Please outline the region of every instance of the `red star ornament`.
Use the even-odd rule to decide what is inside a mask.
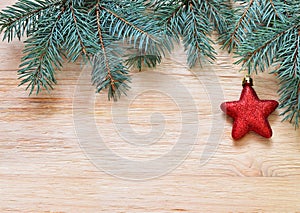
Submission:
[[[233,118],[232,138],[236,140],[241,138],[250,131],[253,131],[262,136],[269,139],[272,135],[272,130],[268,121],[267,118],[278,106],[278,102],[274,100],[260,100],[257,95],[255,91],[252,87],[252,78],[251,81],[243,84],[243,89],[239,101],[226,102],[221,104],[221,108],[225,113]]]

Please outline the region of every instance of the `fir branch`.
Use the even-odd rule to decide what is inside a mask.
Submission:
[[[133,40],[134,47],[136,47],[138,42],[139,43],[138,45],[139,49],[143,48],[147,50],[149,43],[150,42],[155,43],[153,42],[158,42],[155,37],[149,33],[145,30],[144,30],[142,26],[138,26],[136,21],[137,17],[133,18],[135,19],[130,20],[130,14],[127,18],[126,15],[122,14],[122,16],[118,14],[111,9],[108,8],[101,5],[100,4],[100,9],[102,9],[103,15],[107,17],[106,18],[103,24],[105,25],[108,20],[110,22],[109,27],[110,32],[113,36],[114,35],[119,38],[123,38],[123,40],[128,39],[129,43]],[[144,21],[142,17],[138,17],[139,22],[140,22]],[[156,33],[154,30],[149,27],[147,28],[152,31],[152,34]],[[148,23],[147,25],[149,26],[153,26],[154,28],[154,24],[152,24],[152,25]],[[147,21],[151,22],[153,21],[149,20]]]
[[[269,0],[267,1],[262,1],[261,4],[262,11],[261,13],[262,15],[261,19],[265,26],[270,26],[276,24],[277,20],[281,21],[279,22],[284,22],[286,18],[284,14],[288,8],[286,3],[285,2]]]
[[[162,31],[159,23],[156,19],[152,17],[152,11],[150,10],[145,11],[144,1],[136,1],[125,4],[126,1],[122,1],[123,4],[110,4],[102,6],[103,15],[104,19],[103,25],[107,25],[111,35],[121,39],[126,42],[130,45],[133,43],[133,47],[137,49],[136,55],[132,54],[128,59],[132,65],[137,64],[143,63],[144,66],[152,67],[152,64],[148,61],[160,63],[160,60],[153,60],[154,58],[159,59],[167,53],[165,52],[170,52],[173,48],[173,40],[175,39],[169,37]],[[118,7],[122,7],[122,11],[118,10]],[[131,11],[128,13],[125,11]],[[151,57],[155,55],[157,57]],[[126,64],[129,61],[125,61]]]
[[[10,41],[16,37],[19,39],[26,33],[26,36],[30,36],[32,32],[34,32],[37,27],[37,23],[40,17],[49,12],[49,11],[54,9],[61,4],[61,0],[51,0],[47,1],[39,0],[32,1],[28,0],[19,0],[15,5],[11,6],[6,9],[2,10],[0,14],[0,32],[4,32],[3,40],[8,39]]]
[[[209,21],[207,14],[208,10],[202,11],[201,8],[204,10],[201,5],[202,1],[192,0],[187,0],[183,1],[177,1],[172,3],[158,1],[156,6],[154,2],[153,6],[155,9],[155,18],[159,20],[161,26],[162,26],[165,33],[176,41],[182,38],[188,57],[188,63],[189,67],[193,67],[196,63],[205,57],[213,60],[215,52],[211,45],[212,41],[207,35],[213,30]]]
[[[277,11],[277,10],[274,4],[273,0],[269,0],[269,2],[273,10],[276,17],[279,18],[280,17],[278,12]]]
[[[78,15],[74,13],[76,13],[74,8],[72,4],[74,2],[72,2],[70,6],[71,14],[72,12],[72,16],[74,23],[74,27],[75,25],[76,32],[78,39],[79,42],[81,47],[81,51],[82,51],[84,55],[87,55],[87,52],[86,47],[83,42],[83,39],[81,33],[83,30],[84,29],[80,29],[80,27],[78,23],[77,18]]]
[[[249,69],[249,73],[254,71],[257,72],[258,70],[263,71],[268,67],[274,62],[274,58],[276,58],[276,52],[278,52],[282,46],[281,44],[286,42],[299,26],[297,25],[287,26],[283,23],[281,24],[284,25],[283,30],[275,28],[266,27],[259,30],[251,37],[242,44],[238,50],[237,53],[243,57],[235,63],[242,63],[242,69]],[[268,35],[268,38],[265,36]],[[259,44],[258,46],[255,44]]]
[[[128,75],[128,71],[124,65],[123,67],[120,57],[114,55],[114,53],[110,50],[116,50],[116,48],[113,48],[113,44],[111,44],[109,49],[105,44],[104,34],[102,30],[101,9],[100,1],[98,0],[95,6],[96,25],[97,29],[98,39],[101,48],[98,53],[94,57],[93,63],[92,80],[93,84],[97,86],[97,93],[108,87],[108,100],[113,99],[115,102],[123,92],[124,95],[129,88],[128,84],[126,83],[131,81]]]
[[[102,52],[103,57],[104,55],[104,60],[107,72],[107,77],[105,79],[106,81],[109,77],[111,87],[113,92],[115,90],[114,81],[114,79],[112,79],[111,71],[110,68],[108,58],[106,51],[106,50],[103,38],[101,26],[100,11],[100,0],[98,0],[96,6],[96,15],[97,25],[97,29],[99,40],[101,46]]]
[[[120,16],[111,10],[105,7],[101,6],[100,7],[100,8],[107,12],[109,14],[116,18],[118,20],[122,22],[126,25],[131,27],[134,30],[142,34],[145,34],[147,37],[152,38],[154,38],[142,29],[138,27],[124,18]]]
[[[163,22],[167,25],[171,24],[171,20],[175,18],[176,16],[180,11],[184,5],[183,4],[179,4],[175,6],[177,7],[172,11],[171,11],[170,15],[169,13],[167,18],[166,16],[166,21]]]
[[[183,34],[183,41],[186,51],[187,49],[188,61],[188,65],[191,67],[195,65],[198,60],[205,56],[214,61],[216,53],[211,45],[212,40],[208,38],[207,34],[212,31],[208,18],[203,15],[198,9],[197,3],[193,1],[189,1],[186,12],[182,12],[182,16],[185,20]]]
[[[173,44],[173,42],[180,43],[180,37],[182,36],[183,32],[184,24],[184,20],[181,15],[183,11],[186,6],[182,1],[163,1],[157,0],[159,1],[152,1],[148,4],[150,4],[150,8],[153,8],[153,18],[157,20],[158,20],[158,26],[162,29],[160,30],[166,37],[167,35],[167,39],[164,39],[164,40],[160,42],[164,44],[164,43],[171,40]],[[171,52],[173,48],[169,48],[170,53]],[[170,45],[170,47],[172,46],[174,45]]]
[[[65,24],[64,29],[64,37],[65,39],[64,46],[67,53],[67,57],[70,61],[74,62],[82,55],[84,60],[85,58],[89,59],[92,56],[96,54],[99,49],[99,46],[96,41],[97,39],[95,32],[93,28],[91,17],[89,16],[87,11],[82,7],[76,7],[75,2],[70,1],[64,17]]]
[[[142,70],[143,65],[148,66],[146,67],[152,68],[156,67],[157,64],[161,63],[162,57],[161,55],[157,54],[152,54],[138,50],[137,49],[135,54],[129,54],[125,56],[127,59],[125,61],[126,66],[130,67],[134,67],[138,68],[139,71],[143,71]]]
[[[255,27],[258,20],[258,14],[255,13],[255,9],[253,9],[253,7],[255,8],[256,6],[257,0],[250,0],[247,7],[245,9],[242,14],[237,21],[232,32],[226,37],[228,38],[224,37],[221,39],[224,40],[223,48],[227,47],[229,52],[231,52],[234,48],[238,47],[241,42],[243,41],[246,36],[246,34],[251,32],[253,27]]]
[[[292,39],[287,42],[284,47],[280,50],[278,58],[278,63],[280,63],[279,68],[274,70],[272,73],[275,73],[277,77],[280,81],[280,87],[279,91],[280,97],[280,103],[279,107],[285,110],[281,114],[285,118],[282,120],[288,120],[292,123],[297,127],[299,127],[300,113],[300,41],[299,28],[293,35]]]
[[[233,15],[230,8],[230,2],[221,0],[221,1],[200,0],[199,0],[198,1],[200,11],[201,10],[207,15],[210,20],[214,25],[214,29],[221,35],[228,31],[230,25],[230,21],[233,17],[232,18]]]
[[[47,90],[52,89],[52,85],[56,83],[54,74],[56,69],[60,69],[62,61],[61,53],[58,50],[61,46],[64,39],[60,32],[62,29],[62,23],[61,19],[59,19],[64,11],[57,10],[51,15],[46,17],[41,21],[39,22],[38,26],[41,30],[34,33],[32,37],[26,40],[25,44],[26,43],[24,51],[25,55],[22,59],[23,63],[20,65],[21,69],[18,72],[20,76],[19,78],[22,78],[20,85],[28,84],[27,89],[31,88],[30,89],[30,93],[31,95],[36,88],[37,95],[43,87]]]

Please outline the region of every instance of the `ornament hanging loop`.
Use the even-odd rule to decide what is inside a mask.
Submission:
[[[248,85],[253,86],[253,80],[250,75],[246,75],[244,79],[243,80],[242,85],[244,86],[246,84],[250,84]]]

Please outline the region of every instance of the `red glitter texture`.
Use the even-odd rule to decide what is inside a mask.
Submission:
[[[272,135],[272,130],[268,121],[267,118],[278,106],[278,102],[274,100],[260,100],[257,95],[255,91],[249,83],[245,83],[239,101],[226,102],[221,104],[221,108],[225,113],[233,118],[232,138],[236,140],[241,138],[250,131],[253,131],[262,136],[269,139]]]

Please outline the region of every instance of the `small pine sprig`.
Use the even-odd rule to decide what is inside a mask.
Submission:
[[[152,9],[153,7],[155,18],[160,21],[160,24],[166,35],[171,37],[178,41],[182,38],[187,55],[187,62],[190,68],[192,67],[198,62],[205,58],[207,59],[214,60],[216,53],[212,46],[213,42],[210,36],[215,29],[220,34],[226,33],[229,25],[228,18],[231,13],[229,1],[219,1],[197,0],[184,0],[170,1],[152,0],[149,4]]]
[[[126,59],[125,62],[126,66],[131,67],[136,67],[141,73],[143,66],[145,66],[151,68],[157,67],[156,66],[156,65],[161,63],[162,57],[160,54],[151,53],[141,50],[137,49],[135,52],[135,53],[125,55]]]
[[[50,14],[56,11],[60,6],[62,2],[59,0],[51,0],[47,1],[39,0],[31,1],[33,0],[19,0],[16,4],[12,6],[8,6],[7,8],[2,10],[0,14],[0,32],[4,32],[3,40],[7,39],[9,42],[16,38],[20,39],[24,36],[31,36],[33,32],[35,32],[38,28],[38,24],[41,19],[44,15]]]
[[[27,84],[27,89],[30,89],[30,95],[35,89],[38,94],[43,87],[47,90],[52,89],[52,85],[56,83],[55,74],[55,70],[58,69],[59,70],[62,66],[62,54],[57,50],[62,47],[62,43],[64,42],[64,36],[60,33],[62,29],[62,20],[58,18],[61,14],[61,11],[55,10],[52,14],[44,15],[43,21],[38,22],[38,28],[43,30],[37,31],[29,38],[25,41],[25,48],[23,52],[26,54],[22,59],[23,63],[19,66],[22,68],[18,71],[21,81],[20,85]]]
[[[92,28],[96,29],[97,41],[100,47],[100,49],[96,55],[94,55],[92,77],[92,81],[96,88],[98,93],[105,88],[108,89],[108,99],[116,100],[130,88],[128,84],[130,80],[128,68],[124,66],[119,53],[122,52],[121,48],[114,42],[120,39],[133,45],[134,48],[143,49],[148,49],[151,44],[156,44],[156,34],[158,31],[153,23],[146,20],[142,15],[142,14],[145,9],[141,1],[137,1],[132,4],[125,4],[125,2],[118,2],[121,4],[115,4],[110,1],[105,2],[101,2],[98,0],[89,12],[89,16],[94,17],[92,24]],[[123,11],[132,11],[135,16],[129,13]]]

